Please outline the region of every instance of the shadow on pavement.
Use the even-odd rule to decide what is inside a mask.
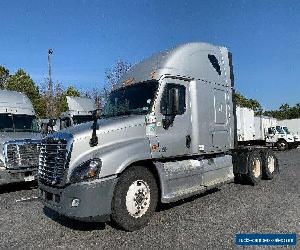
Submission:
[[[44,207],[43,210],[46,216],[63,226],[67,227],[74,230],[85,231],[101,230],[105,229],[106,225],[105,223],[101,222],[84,222],[75,220],[62,215],[53,210],[46,207]]]
[[[17,191],[28,190],[36,189],[37,187],[37,182],[35,181],[31,182],[25,182],[15,183],[5,184],[0,186],[0,194],[15,192]]]

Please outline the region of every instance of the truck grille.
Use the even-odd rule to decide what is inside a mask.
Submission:
[[[6,164],[7,168],[12,169],[20,169],[32,167],[36,167],[37,168],[39,164],[39,143],[37,142],[33,143],[33,142],[26,143],[28,142],[20,142],[16,143],[12,142],[14,143],[7,143],[6,146]]]
[[[40,152],[40,158],[38,176],[39,174],[39,180],[44,183],[50,185],[58,185],[62,183],[65,170],[67,167],[67,160],[68,156],[67,141],[62,139],[57,139],[47,138],[42,141]]]

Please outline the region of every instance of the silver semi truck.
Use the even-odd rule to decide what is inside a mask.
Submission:
[[[39,121],[43,134],[47,134],[55,132],[65,128],[77,125],[83,123],[88,122],[93,120],[92,114],[96,107],[95,101],[89,98],[83,97],[77,97],[67,96],[66,98],[67,100],[68,110],[60,115],[58,119],[40,119]]]
[[[135,230],[144,226],[148,223],[159,202],[170,203],[205,191],[225,183],[235,180],[256,184],[262,179],[272,179],[278,168],[276,157],[271,150],[260,148],[237,147],[235,108],[232,97],[234,92],[232,57],[226,48],[203,43],[189,43],[155,55],[133,66],[125,75],[118,85],[111,93],[100,119],[94,114],[94,121],[60,131],[45,138],[42,143],[39,170],[39,194],[45,206],[71,218],[84,221],[104,221],[111,220],[117,226],[129,231]]]
[[[92,112],[96,109],[95,102],[95,101],[89,98],[81,97],[75,97],[67,96],[68,111],[65,112],[60,115],[60,129],[76,125],[90,121],[92,121]]]
[[[21,93],[13,91],[0,90],[0,185],[3,184],[18,182],[31,181],[36,180],[39,161],[39,147],[42,137],[39,131],[37,121],[33,107],[27,96]]]

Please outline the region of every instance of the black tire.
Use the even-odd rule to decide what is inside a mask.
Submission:
[[[276,156],[272,150],[265,150],[261,152],[262,164],[262,175],[263,179],[265,179],[269,180],[273,179],[275,174],[279,172],[278,160]]]
[[[280,151],[284,151],[288,149],[289,147],[288,148],[288,143],[284,140],[280,139],[282,140],[279,140],[276,144],[277,149]]]
[[[157,204],[158,200],[158,189],[155,177],[151,171],[145,167],[139,166],[133,166],[126,170],[122,173],[116,186],[114,191],[114,195],[112,201],[112,209],[111,220],[117,227],[122,229],[126,231],[132,231],[137,230],[147,225],[149,222],[156,209]],[[134,200],[133,203],[135,203],[135,208],[139,207],[143,209],[143,204],[149,200],[149,204],[147,209],[144,214],[139,217],[134,217],[129,211],[126,204],[126,196],[130,197],[129,193],[130,187],[136,188],[139,185],[144,185],[145,189],[149,191],[150,195],[149,199],[143,193],[135,193],[135,199],[140,200],[138,201]],[[146,197],[148,200],[142,200]],[[139,216],[139,214],[135,214],[135,216]]]
[[[248,156],[247,163],[247,168],[248,172],[245,176],[248,181],[249,184],[253,185],[257,185],[260,181],[262,177],[262,160],[259,152],[257,151],[251,151]]]

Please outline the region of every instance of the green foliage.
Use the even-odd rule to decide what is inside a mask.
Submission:
[[[298,103],[294,106],[290,106],[289,104],[285,103],[283,104],[282,104],[278,110],[265,111],[263,114],[265,115],[274,117],[280,120],[287,119],[293,119],[300,118],[300,103]]]
[[[0,89],[6,88],[5,87],[5,86],[9,77],[9,70],[5,68],[6,67],[0,65]]]
[[[16,73],[10,76],[7,80],[5,85],[5,89],[15,91],[21,92],[27,95],[27,96],[31,101],[36,112],[38,116],[44,116],[45,114],[45,107],[46,103],[43,99],[40,93],[39,89],[27,73],[22,69],[18,69]]]
[[[49,96],[45,86],[40,89],[26,72],[22,69],[18,69],[16,73],[12,75],[9,75],[9,70],[2,66],[0,66],[0,89],[5,89],[13,91],[17,91],[26,94],[32,103],[36,113],[38,117],[43,118],[49,117],[49,114],[47,114],[47,104],[49,104]],[[54,107],[56,118],[63,112],[67,111],[68,109],[67,101],[66,96],[81,96],[80,92],[74,87],[70,86],[66,89],[62,88],[60,84],[56,84],[54,91]]]
[[[248,99],[240,93],[236,92],[234,98],[235,96],[235,101],[237,106],[245,107],[250,109],[254,110],[255,114],[257,115],[262,114],[262,109],[261,105],[257,100],[253,99]]]

